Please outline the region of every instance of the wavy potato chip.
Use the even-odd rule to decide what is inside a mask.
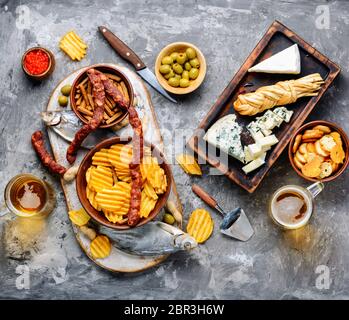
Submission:
[[[150,183],[148,182],[150,181],[146,181],[146,183],[144,185],[144,191],[148,197],[153,198],[151,199],[157,200],[158,198],[158,197],[154,189]]]
[[[192,213],[189,219],[187,227],[187,231],[198,243],[202,243],[206,241],[211,235],[213,231],[214,222],[213,221],[209,213],[209,212],[204,209],[197,209],[192,212]]]
[[[103,190],[101,189],[110,188],[113,186],[114,182],[112,170],[108,167],[99,166],[97,167],[92,169],[90,177],[89,187],[93,190],[97,192]]]
[[[101,259],[105,258],[109,256],[111,251],[111,245],[108,237],[107,237],[103,235],[98,235],[95,239],[91,241],[90,248],[91,255],[96,259]]]
[[[85,208],[81,208],[78,210],[73,210],[68,213],[70,219],[75,225],[80,226],[86,225],[90,219],[90,217],[84,209]]]
[[[95,198],[96,196],[96,192],[90,189],[88,185],[86,188],[86,196],[90,203],[92,207],[98,211],[102,210]]]
[[[103,166],[110,167],[111,165],[111,164],[108,157],[108,149],[101,149],[101,150],[95,153],[92,158],[92,165],[99,166]]]
[[[145,218],[149,216],[150,212],[154,209],[155,206],[157,201],[152,198],[149,197],[143,189],[142,193],[140,211],[140,216]]]
[[[176,159],[179,164],[186,173],[192,175],[202,175],[202,172],[200,167],[196,160],[192,155],[184,154],[179,154],[181,155],[177,155]]]
[[[119,182],[114,186],[112,188],[104,189],[97,193],[95,198],[101,208],[105,210],[110,211],[116,212],[120,208],[122,207],[124,203],[130,201],[131,185],[123,182]]]

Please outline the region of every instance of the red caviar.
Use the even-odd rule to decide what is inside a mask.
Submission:
[[[27,53],[24,59],[24,66],[25,68],[28,72],[29,73],[33,75],[38,75],[44,73],[49,67],[49,58],[48,54],[44,51],[40,49],[36,49]]]

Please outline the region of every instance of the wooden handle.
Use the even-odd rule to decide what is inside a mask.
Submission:
[[[215,209],[217,204],[216,200],[205,191],[199,186],[195,184],[193,184],[192,187],[193,192],[198,196],[207,204],[211,207]]]
[[[133,51],[122,41],[109,30],[105,27],[100,25],[99,30],[108,42],[117,53],[125,60],[132,64],[137,71],[145,68],[146,66],[142,61],[136,54],[134,51]]]

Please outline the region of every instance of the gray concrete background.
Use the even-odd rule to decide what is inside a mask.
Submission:
[[[173,41],[187,41],[196,44],[205,54],[208,65],[207,77],[198,92],[181,99],[179,105],[173,105],[150,88],[153,103],[162,129],[184,128],[191,132],[209,109],[273,20],[277,18],[342,67],[342,73],[320,102],[308,120],[325,119],[338,123],[349,133],[348,89],[349,56],[347,48],[349,37],[349,1],[242,1],[238,0],[196,1],[191,0],[166,2],[159,0],[141,1],[119,0],[96,3],[91,1],[0,1],[0,39],[1,47],[0,82],[0,191],[12,176],[21,172],[29,172],[46,177],[60,191],[60,185],[42,168],[30,146],[30,134],[43,126],[37,114],[45,107],[49,94],[59,80],[76,68],[98,62],[112,62],[125,64],[108,46],[97,32],[97,25],[106,24],[137,52],[152,69],[156,56],[162,47]],[[272,224],[267,215],[267,200],[276,188],[288,183],[307,185],[292,169],[284,152],[255,193],[251,195],[221,176],[207,176],[208,167],[204,167],[205,175],[201,178],[189,178],[176,165],[173,170],[185,211],[185,221],[192,209],[204,205],[192,193],[190,187],[193,182],[199,182],[227,209],[240,205],[246,210],[255,229],[255,236],[247,243],[241,243],[222,237],[217,228],[220,218],[211,210],[216,225],[212,238],[191,254],[175,254],[159,266],[141,274],[112,274],[101,269],[89,261],[81,251],[72,233],[62,193],[58,192],[58,206],[49,219],[42,236],[34,246],[19,248],[27,253],[23,255],[7,257],[9,245],[2,241],[0,259],[0,298],[29,298],[150,299],[157,298],[192,299],[215,298],[225,299],[264,298],[286,299],[291,298],[349,298],[348,171],[335,181],[326,185],[325,190],[317,200],[317,211],[309,226],[297,234],[283,233]],[[26,79],[20,67],[20,57],[27,48],[37,44],[45,46],[54,51],[57,61],[56,70],[51,78],[35,86]],[[87,57],[79,63],[71,62],[57,47],[61,36],[73,28],[89,45]],[[16,268],[24,263],[30,267],[30,290],[16,289]],[[316,288],[317,276],[316,269],[320,264],[329,267],[330,284],[329,289]],[[317,8],[320,4],[329,9],[330,19],[328,29],[316,28]],[[6,236],[5,227],[1,230],[3,241]]]

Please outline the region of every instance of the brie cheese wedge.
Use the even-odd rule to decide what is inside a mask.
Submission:
[[[301,70],[301,63],[299,49],[297,43],[291,46],[259,63],[248,70],[250,72],[274,73],[283,74],[299,74]]]
[[[242,130],[241,126],[236,122],[236,115],[230,114],[225,116],[220,119],[210,127],[203,138],[205,140],[209,143],[242,162],[245,163],[245,155],[243,147],[241,141],[241,137],[240,137]]]

